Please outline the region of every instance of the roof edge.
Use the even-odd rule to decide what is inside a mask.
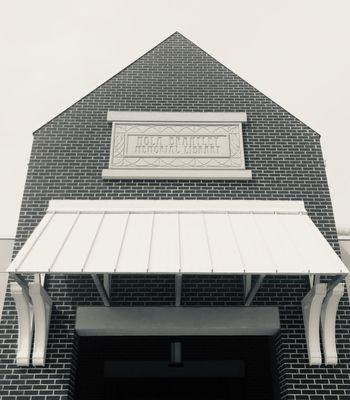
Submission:
[[[34,135],[41,129],[58,117],[83,100],[96,90],[111,80],[116,76],[122,72],[130,67],[141,58],[145,56],[163,43],[168,40],[173,36],[177,34],[183,35],[177,31],[175,31],[175,32],[168,36],[160,42],[148,50],[140,56],[139,56],[130,63],[116,73],[115,73],[104,81],[102,83],[95,87],[82,97],[70,105],[43,124],[32,133]]]
[[[320,137],[322,137],[322,135],[310,126],[290,112],[285,108],[264,93],[228,67],[216,58],[204,50],[177,30],[170,35],[144,53],[129,64],[94,88],[82,97],[63,110],[43,124],[33,132],[33,135],[37,135],[35,134],[44,127],[62,114],[83,100],[92,93],[99,88],[130,67],[136,62],[140,59],[148,54],[152,51],[175,35],[179,35],[190,42],[208,56],[213,59],[223,67],[243,81],[252,88],[260,93],[273,103],[282,109],[287,113]]]
[[[177,33],[182,36],[187,40],[191,42],[193,45],[197,47],[204,53],[208,56],[212,58],[218,63],[225,68],[230,72],[234,74],[252,88],[260,93],[276,105],[281,108],[292,117],[294,118],[304,125],[310,129],[319,136],[321,137],[321,134],[307,124],[303,121],[290,112],[281,105],[275,101],[270,97],[250,83],[239,75],[224,64],[216,58],[204,50],[191,40],[189,39],[180,32],[176,32],[173,34]]]

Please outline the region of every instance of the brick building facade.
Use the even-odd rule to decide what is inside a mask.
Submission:
[[[338,254],[339,248],[319,135],[180,34],[175,33],[143,56],[35,132],[15,243],[15,254],[19,251],[45,213],[51,199],[80,199],[103,200],[109,199],[220,200],[302,200],[312,220]],[[243,135],[246,167],[252,171],[253,179],[248,181],[226,180],[197,180],[101,179],[101,171],[109,165],[111,125],[106,119],[107,110],[130,111],[191,112],[246,112],[249,120],[243,126]],[[337,325],[338,364],[334,366],[309,366],[301,306],[301,301],[309,290],[309,279],[304,276],[280,275],[266,277],[253,302],[255,306],[273,305],[279,308],[281,328],[278,334],[268,342],[271,358],[272,372],[267,372],[252,362],[243,389],[247,399],[262,399],[279,398],[285,400],[350,399],[350,344],[349,340],[350,318],[348,299],[344,295],[339,306]],[[58,400],[88,397],[88,393],[78,394],[79,369],[87,361],[83,350],[94,344],[79,339],[75,331],[75,318],[77,305],[101,305],[101,300],[90,276],[70,275],[46,275],[45,287],[53,302],[48,342],[46,363],[45,367],[17,367],[15,358],[17,338],[17,325],[15,305],[9,291],[4,309],[1,327],[1,379],[0,394],[2,399],[37,399]],[[173,275],[112,275],[111,306],[173,306],[175,294]],[[243,293],[242,277],[235,275],[192,275],[183,276],[182,306],[241,306]],[[140,344],[120,341],[123,349],[131,348],[148,353]],[[109,350],[118,354],[118,344],[110,344]],[[95,341],[101,355],[105,350],[99,341]],[[256,339],[246,346],[253,348],[261,339]],[[91,388],[91,398],[100,398]],[[259,384],[269,378],[272,385]],[[236,339],[234,352],[240,347]],[[95,387],[101,389],[96,377]],[[154,349],[156,344],[151,342],[149,348]],[[192,342],[187,348],[196,348]]]

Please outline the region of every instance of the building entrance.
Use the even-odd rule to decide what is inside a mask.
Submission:
[[[190,400],[230,400],[268,400],[275,399],[272,347],[268,337],[218,337],[187,337],[79,337],[79,354],[77,362],[77,374],[75,388],[75,400],[87,399],[156,400],[176,399]]]
[[[184,400],[205,400],[220,399],[224,400],[229,399],[244,399],[243,390],[243,383],[241,380],[223,379],[190,378],[175,379],[151,379],[120,380],[109,383],[106,388],[109,392],[108,396],[104,398],[115,399],[146,400],[159,400],[168,399],[175,400],[179,399]]]

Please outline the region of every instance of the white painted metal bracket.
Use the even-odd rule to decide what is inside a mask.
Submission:
[[[104,283],[101,283],[99,276],[96,274],[91,274],[91,276],[102,300],[105,306],[109,307],[110,305],[110,300],[108,295],[106,291],[105,284],[106,282],[104,278]]]
[[[252,275],[250,274],[246,274],[244,275],[243,276],[244,294],[244,301],[248,296],[251,289],[252,277]]]
[[[316,283],[308,293],[302,300],[302,308],[304,323],[306,340],[308,352],[309,362],[310,365],[316,365],[320,366],[322,363],[322,359],[320,345],[320,336],[319,332],[320,324],[320,319],[322,304],[327,292],[327,285],[324,283]]]
[[[29,285],[29,293],[31,297],[33,305],[35,324],[35,329],[34,344],[33,355],[32,360],[33,366],[44,366],[45,364],[47,344],[52,305],[52,300],[44,289],[39,282],[30,282]]]
[[[336,316],[339,302],[344,293],[344,283],[339,283],[337,286],[330,290],[324,300],[321,313],[321,330],[325,362],[326,365],[336,365],[338,360],[336,346],[335,328],[336,320]]]
[[[16,282],[12,282],[10,287],[12,296],[15,302],[18,318],[18,331],[17,354],[16,361],[18,366],[29,366],[30,359],[30,355],[33,333],[33,311],[29,294],[26,288],[22,287]]]
[[[250,306],[250,304],[251,304],[263,281],[265,277],[265,274],[260,274],[262,275],[259,275],[252,288],[251,285],[251,279],[250,281],[248,280],[247,282],[251,288],[250,288],[249,292],[245,295],[245,306]],[[246,293],[247,286],[247,284],[244,289]]]
[[[103,273],[103,285],[105,289],[106,293],[109,299],[111,295],[111,274],[109,274],[105,273],[104,275]]]

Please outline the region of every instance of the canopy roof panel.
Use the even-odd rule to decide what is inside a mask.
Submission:
[[[7,272],[26,273],[185,273],[274,274],[341,274],[349,272],[327,241],[309,218],[302,202],[294,201],[171,201],[109,200],[105,201],[75,200],[55,200],[50,203],[46,214],[9,267]]]

